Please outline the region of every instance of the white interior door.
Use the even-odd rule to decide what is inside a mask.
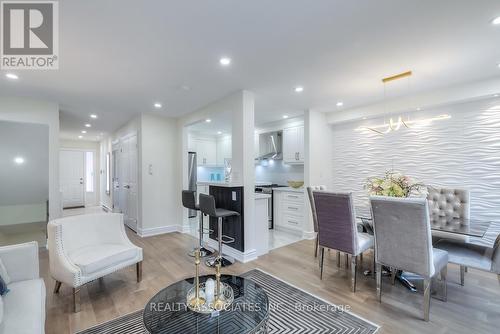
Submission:
[[[80,151],[60,150],[60,187],[62,194],[63,209],[64,208],[84,206],[85,202],[84,189],[84,152]]]
[[[138,210],[138,163],[137,140],[137,136],[132,136],[127,139],[128,153],[128,177],[127,200],[128,216],[126,221],[127,225],[137,232]]]

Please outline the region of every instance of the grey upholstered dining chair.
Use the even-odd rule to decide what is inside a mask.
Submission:
[[[464,273],[463,268],[468,267],[490,272],[497,274],[500,283],[500,235],[498,235],[494,243],[493,248],[474,244],[459,242],[461,241],[441,239],[435,246],[437,248],[448,252],[449,256],[449,262],[460,265],[461,270],[460,275],[461,285],[464,285]]]
[[[317,231],[318,233],[317,217],[315,208],[313,195],[313,191],[320,190],[326,190],[326,186],[322,185],[318,186],[311,186],[307,187],[307,191],[313,220],[313,225],[314,231],[316,234],[315,243],[314,256],[317,257],[318,253],[319,244],[318,243],[318,236]]]
[[[322,280],[324,261],[324,249],[334,249],[351,255],[351,290],[355,293],[356,285],[356,274],[357,256],[361,254],[365,251],[373,247],[373,236],[363,233],[358,232],[352,197],[352,193],[336,193],[324,191],[313,191],[313,195],[317,218],[318,228],[319,246],[321,251],[320,260],[320,277]]]
[[[424,277],[424,320],[429,321],[430,300],[432,279],[438,272],[444,284],[444,300],[446,300],[446,280],[448,257],[447,251],[432,248],[432,242],[428,204],[426,198],[400,198],[377,196],[370,197],[373,219],[375,244],[377,297],[381,302],[381,280],[382,266],[390,267],[394,270],[402,270],[411,272]]]
[[[449,221],[455,219],[470,219],[470,191],[463,189],[439,188],[428,186],[428,194],[427,198],[429,205],[429,212],[432,219],[436,221],[441,220]],[[434,243],[438,241],[442,238],[449,239],[460,240],[467,243],[469,240],[468,236],[461,235],[442,231],[432,231],[432,234]]]

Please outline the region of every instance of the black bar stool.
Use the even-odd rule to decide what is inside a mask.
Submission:
[[[193,210],[200,211],[199,205],[196,202],[196,195],[195,191],[187,190],[182,190],[182,202],[184,207]],[[212,255],[214,251],[204,247],[203,238],[205,231],[203,224],[203,213],[200,212],[199,217],[199,242],[200,256],[204,257]],[[189,253],[189,256],[195,257],[196,246],[195,249]]]
[[[225,217],[235,216],[239,216],[239,213],[235,211],[232,211],[220,208],[216,208],[215,197],[211,195],[199,194],[199,206],[202,213],[207,215],[218,219],[218,253],[216,257],[210,258],[206,260],[206,266],[214,267],[217,263],[221,263],[221,267],[225,267],[233,264],[233,261],[223,256],[222,251],[222,244],[228,244],[232,243],[236,240],[231,237],[223,235],[223,223]]]

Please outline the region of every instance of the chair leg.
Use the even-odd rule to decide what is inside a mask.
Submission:
[[[138,283],[142,281],[142,261],[136,264],[136,271],[137,281]]]
[[[345,254],[345,268],[347,269],[349,265],[349,254],[345,253],[344,256]]]
[[[382,267],[380,264],[376,264],[376,284],[377,298],[379,302],[381,302],[381,298],[382,278]]]
[[[318,255],[318,251],[319,241],[318,234],[316,234],[315,242],[314,255],[316,259]]]
[[[337,251],[336,259],[337,263],[337,267],[340,267],[341,256],[340,255],[340,251]]]
[[[372,268],[372,276],[374,280],[376,277],[376,266],[375,255],[375,251],[373,251]]]
[[[324,261],[324,249],[325,251],[324,247],[320,247],[320,279],[322,280],[323,273]]]
[[[363,264],[363,253],[360,253],[359,258],[359,262],[362,268]]]
[[[357,260],[357,256],[353,255],[351,257],[351,291],[354,293],[356,289],[356,274]]]
[[[440,276],[441,282],[443,286],[443,296],[442,301],[446,302],[447,300],[447,266],[445,265],[442,270],[441,269]]]
[[[397,270],[396,268],[391,268],[391,284],[394,285],[395,285],[395,282]]]
[[[59,292],[61,286],[61,282],[60,281],[56,281],[54,289],[54,294],[60,293]]]
[[[429,321],[430,306],[431,290],[431,279],[424,279],[424,321]]]
[[[465,272],[465,266],[462,266],[461,264],[460,269],[460,283],[463,287],[464,286]]]
[[[80,287],[76,288],[73,288],[73,309],[74,313],[76,313],[80,312],[81,309],[80,304]]]
[[[468,267],[465,266],[465,271],[467,274],[468,270]]]

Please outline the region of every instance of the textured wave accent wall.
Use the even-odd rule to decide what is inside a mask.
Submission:
[[[332,126],[334,137],[331,154],[333,158],[333,188],[339,191],[353,191],[358,206],[368,202],[368,195],[362,186],[368,177],[383,175],[386,170],[393,169],[413,177],[429,185],[456,188],[465,188],[471,190],[471,217],[483,219],[500,219],[500,100],[492,100],[460,104],[409,114],[410,118],[416,120],[429,118],[444,114],[452,115],[450,119],[436,121],[381,135],[368,130],[356,131],[357,127],[384,124],[387,119],[382,118]]]

